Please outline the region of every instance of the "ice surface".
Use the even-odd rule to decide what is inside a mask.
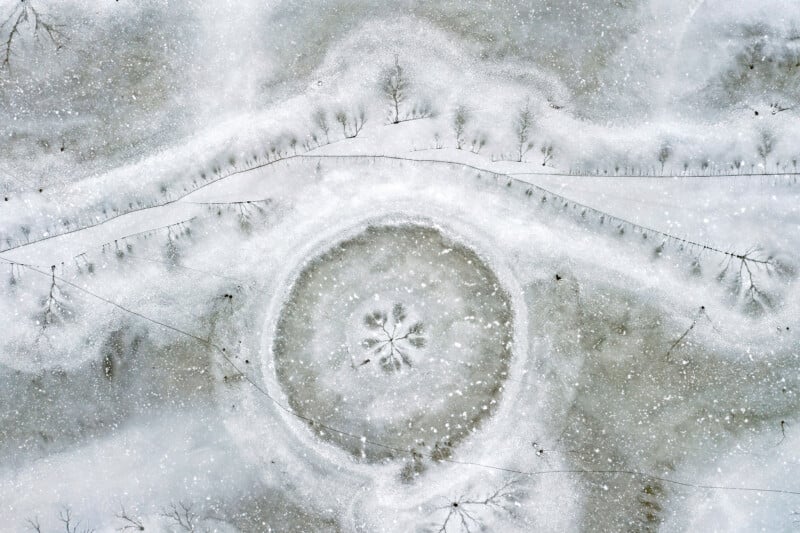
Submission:
[[[293,409],[316,424],[322,424],[387,445],[381,449],[329,431],[326,435],[357,455],[375,460],[417,449],[447,457],[460,440],[476,430],[481,420],[492,415],[500,396],[511,353],[513,314],[508,296],[496,277],[474,252],[447,240],[434,229],[400,225],[368,228],[363,234],[336,245],[300,273],[278,322],[274,350],[276,370]]]
[[[353,2],[113,3],[25,1],[0,4],[0,88],[0,490],[5,530],[286,531],[782,531],[797,528],[800,358],[800,200],[797,167],[800,9],[796,2],[646,1]],[[403,75],[399,96],[381,78]]]

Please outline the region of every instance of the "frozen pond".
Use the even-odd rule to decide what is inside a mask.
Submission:
[[[307,264],[296,279],[277,326],[274,354],[278,376],[294,410],[312,421],[381,443],[386,447],[365,446],[358,437],[327,431],[324,436],[357,456],[372,461],[416,449],[448,457],[453,446],[478,428],[482,419],[491,415],[501,395],[511,353],[513,318],[509,297],[494,273],[475,252],[430,227],[406,224],[368,227],[362,234],[339,243]]]

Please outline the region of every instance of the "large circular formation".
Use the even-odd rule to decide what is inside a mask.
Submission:
[[[473,432],[497,407],[509,369],[512,352],[513,316],[510,298],[489,266],[472,250],[431,227],[409,224],[371,226],[358,235],[343,241],[308,262],[296,278],[278,319],[272,348],[276,375],[292,409],[316,427],[318,434],[364,461],[378,461],[411,451],[447,457],[455,445]]]

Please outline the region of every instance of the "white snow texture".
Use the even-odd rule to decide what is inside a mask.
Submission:
[[[790,531],[800,527],[800,7],[796,0],[630,0],[322,1],[0,0],[0,531],[163,531],[167,532]]]

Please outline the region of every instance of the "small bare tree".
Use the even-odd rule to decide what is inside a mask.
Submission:
[[[767,170],[767,158],[772,153],[775,139],[773,135],[768,130],[762,130],[760,133],[759,141],[757,145],[757,152],[762,161],[765,173]]]
[[[162,516],[166,518],[176,527],[188,532],[192,533],[196,531],[198,517],[194,511],[191,504],[185,504],[182,502],[175,503],[173,501],[170,505],[170,509],[162,509]]]
[[[783,262],[778,260],[771,254],[766,254],[759,248],[753,247],[740,254],[730,254],[724,263],[723,267],[717,275],[717,281],[726,284],[731,296],[740,300],[745,310],[751,314],[760,314],[764,309],[772,307],[775,303],[769,293],[761,289],[757,283],[762,275],[784,277],[793,275],[794,270]]]
[[[330,125],[328,121],[328,116],[326,111],[320,108],[313,113],[312,119],[315,125],[322,131],[325,136],[327,143],[330,143],[329,133],[330,129]]]
[[[455,110],[453,115],[452,124],[451,124],[456,143],[456,147],[459,151],[462,149],[464,142],[464,137],[466,126],[470,118],[470,114],[467,108],[460,104]]]
[[[486,134],[482,133],[478,133],[471,139],[471,146],[470,151],[476,154],[480,153],[480,152],[484,147],[488,141]]]
[[[381,76],[381,89],[384,95],[389,101],[391,112],[390,122],[394,124],[401,122],[401,113],[400,108],[407,98],[407,92],[409,88],[409,81],[404,71],[399,62],[399,58],[396,54],[394,60],[394,65],[389,67],[384,70]]]
[[[661,174],[664,174],[665,163],[668,161],[672,154],[672,148],[670,144],[666,141],[661,144],[658,154],[658,160],[661,166]]]
[[[48,327],[57,325],[62,323],[72,312],[67,302],[67,297],[61,290],[57,283],[55,274],[56,266],[52,264],[50,286],[48,296],[42,300],[42,310],[40,315],[37,319],[40,326],[40,331],[36,341],[38,342],[43,335],[45,335]]]
[[[364,107],[360,106],[357,111],[350,114],[343,110],[337,111],[334,116],[336,121],[341,125],[344,138],[355,138],[361,131],[366,121],[366,112]]]
[[[21,0],[12,11],[10,15],[0,25],[0,34],[5,37],[0,50],[2,57],[2,64],[0,68],[11,69],[11,59],[15,45],[22,36],[25,27],[31,32],[34,40],[38,42],[49,41],[57,51],[61,49],[66,41],[65,36],[58,25],[45,14],[37,10],[32,0]]]
[[[706,314],[705,306],[701,306],[697,312],[693,317],[691,324],[687,328],[670,346],[665,355],[665,359],[667,362],[671,362],[670,357],[675,350],[684,340],[697,325],[698,321],[703,318],[715,329],[714,325],[707,313]]]
[[[123,526],[118,529],[120,531],[132,530],[137,531],[144,531],[145,528],[141,519],[132,516],[128,514],[124,506],[121,505],[121,509],[119,513],[116,514],[116,517],[123,522]]]
[[[29,529],[37,533],[42,533],[41,525],[40,524],[38,520],[38,517],[34,517],[33,519],[26,519],[26,523]]]
[[[529,140],[533,123],[533,116],[530,107],[530,103],[527,98],[525,103],[519,110],[514,122],[514,131],[517,143],[517,161],[522,162],[524,155],[533,148],[533,143]]]
[[[344,137],[347,138],[348,136],[347,132],[348,118],[347,114],[344,110],[340,110],[335,113],[334,117],[337,123],[341,125]]]
[[[355,138],[359,134],[363,127],[367,119],[366,114],[366,109],[362,104],[352,115],[352,123],[353,125],[351,138]]]
[[[59,519],[64,525],[66,533],[94,533],[94,529],[89,527],[83,528],[79,530],[80,521],[73,521],[71,511],[67,506],[61,511],[59,513]]]
[[[414,103],[410,112],[407,116],[405,120],[413,120],[418,119],[429,118],[435,116],[435,112],[433,107],[429,100],[420,100]]]
[[[549,143],[544,143],[541,148],[541,152],[543,156],[542,166],[546,166],[552,160],[553,154],[553,146]]]
[[[514,478],[505,483],[499,488],[484,498],[471,498],[460,496],[439,509],[446,509],[448,512],[443,521],[437,529],[437,533],[446,533],[454,530],[469,533],[474,529],[483,531],[486,525],[481,522],[479,515],[489,510],[495,512],[501,511],[506,512],[511,512],[511,505],[515,499],[515,491],[512,487],[517,482]]]

